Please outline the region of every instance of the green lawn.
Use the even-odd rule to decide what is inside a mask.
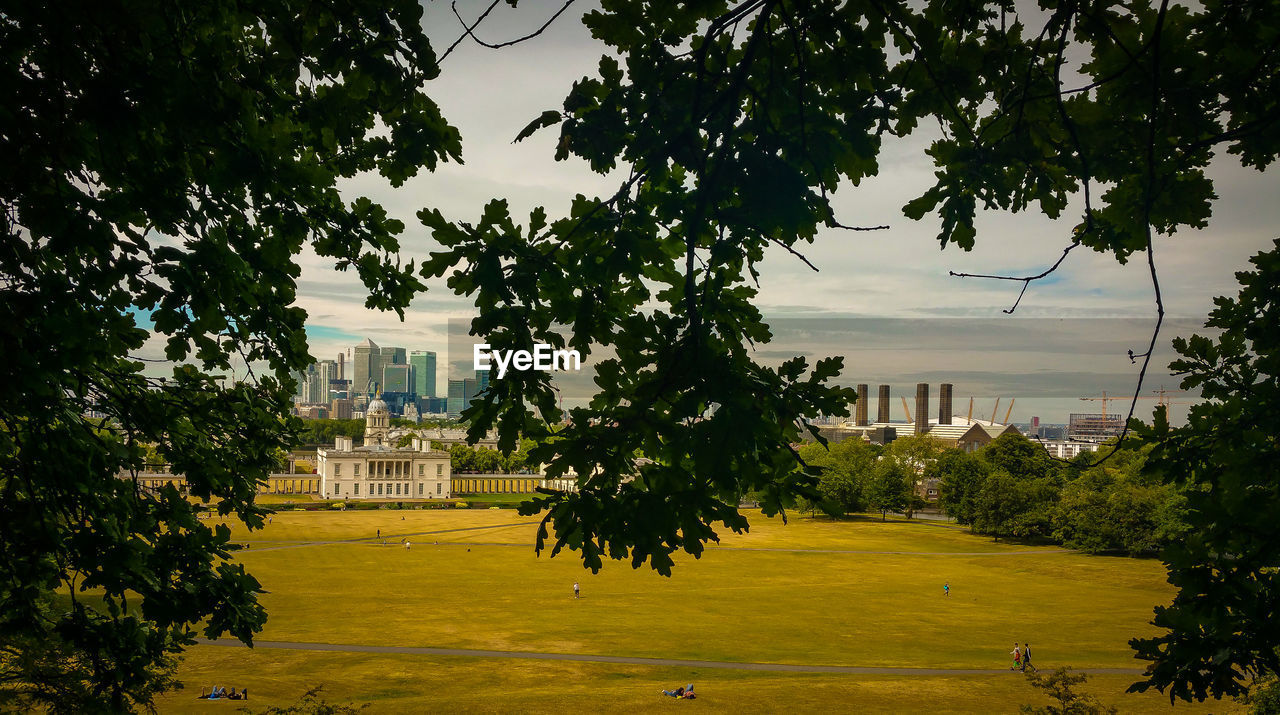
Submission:
[[[1148,633],[1151,608],[1171,596],[1158,561],[1061,553],[1057,549],[997,543],[945,524],[795,519],[788,525],[756,515],[749,535],[726,535],[699,560],[681,558],[671,579],[612,561],[597,575],[583,570],[572,554],[536,557],[531,549],[536,521],[507,510],[387,511],[277,514],[265,531],[236,535],[253,546],[240,557],[268,592],[262,598],[272,617],[259,640],[441,647],[769,663],[937,668],[1004,668],[1014,640],[1031,642],[1041,669],[1063,664],[1079,667],[1140,667],[1128,650],[1128,638]],[[162,702],[162,710],[187,711],[202,684],[249,685],[258,704],[290,702],[309,686],[324,684],[330,699],[372,703],[375,711],[623,709],[685,705],[661,700],[656,690],[694,680],[703,694],[698,706],[727,711],[831,707],[892,711],[1009,711],[1038,697],[1015,673],[974,676],[884,676],[782,673],[526,660],[236,649],[200,645],[190,650],[181,674],[189,689]],[[1095,675],[1090,688],[1125,712],[1169,709],[1161,695],[1123,695],[1134,675]],[[583,599],[572,599],[573,581],[581,582]]]

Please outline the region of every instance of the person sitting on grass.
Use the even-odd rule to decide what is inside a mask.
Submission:
[[[693,690],[693,684],[691,683],[684,687],[678,687],[673,691],[663,690],[661,691],[663,695],[679,699],[695,699],[696,697]]]

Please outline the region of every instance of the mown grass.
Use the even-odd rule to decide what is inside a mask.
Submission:
[[[725,536],[698,559],[684,555],[670,578],[612,561],[597,575],[583,570],[574,554],[536,557],[531,547],[537,522],[506,510],[278,513],[264,531],[236,534],[253,545],[239,556],[268,592],[261,598],[272,616],[259,640],[442,647],[748,662],[929,668],[1005,668],[1013,641],[1032,643],[1038,666],[1138,668],[1126,642],[1150,631],[1151,608],[1172,596],[1159,561],[1062,553],[1057,549],[996,543],[951,526],[897,521],[793,519],[789,525],[755,516],[750,534]],[[677,705],[657,697],[657,689],[695,680],[703,693],[698,707],[727,711],[833,707],[875,711],[1009,711],[1039,698],[1017,675],[886,676],[774,673],[612,664],[236,649],[200,645],[190,651],[182,672],[189,690],[164,702],[165,709],[188,710],[202,684],[249,685],[257,704],[289,702],[310,686],[325,684],[329,699],[371,702],[378,711],[626,710]],[[1135,675],[1095,675],[1090,688],[1125,712],[1168,709],[1162,696],[1122,694]],[[572,599],[573,581],[581,582],[583,599]]]

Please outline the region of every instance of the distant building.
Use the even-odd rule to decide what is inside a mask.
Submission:
[[[1060,459],[1071,459],[1084,452],[1095,452],[1104,445],[1100,442],[1057,440],[1040,440],[1039,443],[1053,456]]]
[[[1104,441],[1122,434],[1125,424],[1125,417],[1117,415],[1091,414],[1074,414],[1070,415],[1067,431],[1067,441]]]
[[[432,397],[420,400],[419,410],[421,414],[443,415],[447,414],[447,398],[443,397]]]
[[[451,470],[449,452],[430,449],[430,441],[415,437],[408,447],[396,447],[393,443],[387,404],[377,398],[370,401],[366,415],[366,426],[363,446],[354,448],[351,437],[337,437],[333,448],[317,449],[317,464],[320,477],[320,494],[326,498],[369,500],[439,499],[451,497]]]
[[[466,389],[465,380],[459,380],[449,379],[448,384],[446,411],[450,418],[457,418],[468,405],[469,401],[465,393]]]
[[[1015,426],[953,415],[951,424],[939,424],[936,419],[931,419],[926,434],[938,440],[948,447],[956,447],[971,453],[1006,433],[1022,434]],[[897,438],[916,434],[917,424],[905,422],[879,422],[860,426],[852,422],[845,422],[838,426],[819,427],[819,433],[829,441],[838,442],[850,437],[857,437],[879,444],[885,444]]]
[[[349,399],[335,399],[331,401],[330,411],[332,419],[346,420],[353,419],[353,401]]]
[[[304,398],[306,402],[313,404],[327,404],[330,399],[330,383],[337,378],[337,365],[334,361],[322,360],[309,366],[304,384]]]
[[[413,393],[420,398],[433,398],[438,396],[436,390],[436,380],[437,360],[436,353],[432,351],[412,351],[409,356],[409,363],[412,368],[413,378]]]
[[[384,367],[382,381],[382,392],[411,393],[410,366],[406,364],[391,364]]]
[[[381,378],[381,372],[379,363],[380,347],[367,338],[354,348],[354,355],[351,369],[352,375],[352,383],[351,390],[356,393],[365,393],[370,390],[369,384],[371,379],[375,381]],[[377,368],[376,379],[374,376]]]
[[[327,419],[329,416],[329,407],[326,405],[300,404],[295,406],[295,414],[299,417],[305,419]]]

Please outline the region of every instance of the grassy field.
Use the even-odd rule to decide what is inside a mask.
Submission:
[[[945,524],[795,519],[788,525],[756,515],[749,535],[726,535],[697,561],[684,556],[670,579],[614,561],[597,575],[583,570],[573,555],[535,557],[531,547],[536,521],[505,510],[278,513],[265,531],[236,535],[251,546],[239,556],[268,592],[261,597],[272,617],[258,640],[358,645],[408,646],[765,663],[955,669],[1004,669],[1014,640],[1030,642],[1042,671],[1062,664],[1082,668],[1137,668],[1126,641],[1150,631],[1151,608],[1172,595],[1157,561],[1063,553],[1058,549],[996,543]],[[202,684],[249,685],[254,706],[290,703],[309,687],[323,685],[329,700],[371,703],[371,712],[557,710],[568,708],[617,711],[690,705],[715,711],[764,711],[829,708],[887,711],[1008,712],[1043,699],[1016,674],[868,675],[766,672],[649,665],[198,646],[189,651],[180,674],[188,689],[159,703],[165,712],[231,709],[231,703],[197,703]],[[1087,689],[1125,712],[1170,710],[1162,695],[1124,695],[1135,674],[1093,675]],[[688,705],[662,698],[657,690],[695,681],[701,699]],[[582,583],[582,599],[572,598],[573,581]],[[1215,703],[1207,710],[1227,712],[1232,704]]]

